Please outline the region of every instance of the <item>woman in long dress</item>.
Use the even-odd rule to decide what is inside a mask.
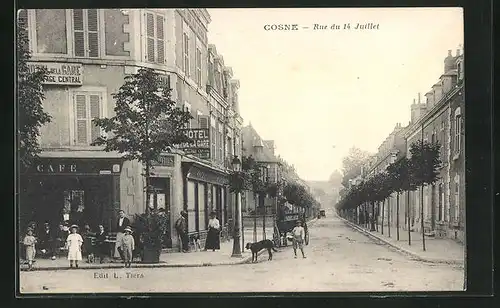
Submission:
[[[71,233],[68,237],[66,241],[66,247],[68,250],[68,260],[70,261],[70,265],[71,269],[73,266],[73,262],[75,263],[75,267],[78,268],[78,261],[82,261],[82,254],[81,247],[82,249],[83,240],[81,236],[77,232],[78,226],[72,224],[71,229]]]
[[[208,231],[205,246],[205,250],[211,249],[214,251],[220,249],[220,239],[219,235],[220,229],[220,225],[219,221],[216,217],[216,213],[215,212],[211,212],[210,217],[208,224]]]

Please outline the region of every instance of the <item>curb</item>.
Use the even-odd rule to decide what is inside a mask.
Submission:
[[[192,267],[201,267],[220,266],[237,265],[246,264],[251,262],[252,257],[251,255],[236,261],[231,261],[212,263],[205,263],[183,264],[153,263],[155,264],[143,264],[139,263],[135,264],[131,264],[131,268],[169,268]],[[124,268],[124,265],[120,263],[121,264],[111,264],[100,266],[87,267],[71,268],[69,266],[59,267],[33,267],[33,271],[48,271],[71,270],[91,270],[114,269],[120,269]],[[263,250],[258,253],[258,257],[259,256],[266,251]],[[21,267],[20,271],[28,271]]]
[[[337,217],[341,219],[345,224],[359,232],[360,232],[369,237],[376,240],[381,242],[389,246],[395,250],[403,254],[411,257],[412,259],[428,263],[433,263],[453,265],[457,265],[464,266],[464,262],[459,260],[450,259],[446,259],[426,258],[406,249],[396,245],[386,240],[381,237],[370,232],[360,227],[341,217],[337,215]]]

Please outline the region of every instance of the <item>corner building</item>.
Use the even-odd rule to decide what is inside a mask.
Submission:
[[[210,17],[206,9],[37,9],[20,11],[19,18],[26,20],[32,56],[30,67],[45,66],[51,71],[44,87],[45,93],[44,108],[52,117],[52,121],[42,127],[40,141],[43,150],[39,161],[25,176],[29,183],[21,198],[21,226],[31,220],[41,223],[47,219],[54,225],[63,220],[63,214],[69,215],[69,221],[80,224],[89,223],[93,229],[101,222],[110,231],[120,208],[131,218],[146,211],[143,167],[138,161],[124,161],[119,153],[106,153],[103,148],[89,145],[103,132],[91,123],[92,118],[113,116],[115,104],[112,94],[117,92],[125,77],[138,71],[142,67],[152,68],[164,76],[165,83],[172,89],[172,98],[181,107],[191,111],[193,118],[188,129],[208,128],[212,137],[214,130],[223,132],[210,140],[210,144],[223,144],[222,153],[216,154],[212,148],[201,156],[194,149],[179,149],[165,155],[155,164],[152,182],[156,189],[151,198],[151,207],[164,208],[173,223],[183,208],[189,212],[189,232],[205,234],[208,211],[216,210],[223,226],[227,229],[230,200],[227,184],[227,158],[240,152],[239,136],[242,120],[237,109],[237,80],[220,78],[220,92],[227,91],[222,110],[217,114],[209,96],[209,59],[207,34]],[[177,238],[171,222],[168,246],[177,246]],[[214,127],[211,123],[213,115],[220,121]]]

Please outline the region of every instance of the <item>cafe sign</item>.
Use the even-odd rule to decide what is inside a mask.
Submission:
[[[67,63],[45,62],[28,62],[28,68],[31,73],[35,72],[41,68],[45,68],[48,72],[48,73],[43,83],[45,84],[64,85],[82,85],[83,73],[83,65],[78,63]]]
[[[120,174],[121,168],[121,159],[99,159],[95,160],[91,159],[56,159],[40,158],[32,167],[31,173],[32,172],[36,174],[55,175],[74,174],[103,175]]]
[[[185,152],[186,154],[190,154],[202,159],[210,159],[210,130],[207,128],[196,128],[192,129],[186,129],[182,131],[186,136],[192,140],[192,143],[187,143],[181,144],[179,148]]]

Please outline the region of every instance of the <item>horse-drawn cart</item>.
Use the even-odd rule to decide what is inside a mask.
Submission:
[[[273,241],[277,247],[288,246],[287,234],[291,232],[296,225],[297,221],[300,220],[305,231],[305,244],[308,245],[309,241],[309,235],[307,225],[305,221],[305,217],[300,213],[282,213],[275,224],[273,236]]]

